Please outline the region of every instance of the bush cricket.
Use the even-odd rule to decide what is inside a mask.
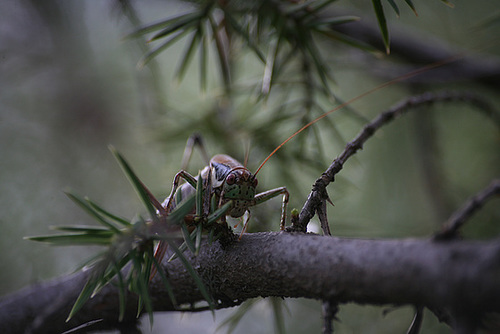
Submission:
[[[287,204],[289,200],[289,193],[285,187],[280,187],[259,193],[255,192],[258,182],[256,175],[251,173],[248,169],[235,159],[225,154],[218,154],[211,158],[206,167],[195,177],[190,174],[183,169],[175,175],[171,192],[162,205],[167,215],[174,209],[179,202],[196,192],[197,184],[203,184],[203,190],[205,199],[202,208],[197,207],[192,209],[197,211],[197,216],[203,215],[205,219],[210,211],[210,207],[214,211],[230,201],[233,201],[228,207],[227,211],[223,213],[220,219],[222,224],[226,224],[226,216],[237,218],[243,217],[244,221],[242,230],[240,234],[240,239],[246,230],[250,216],[249,207],[256,206],[273,198],[282,195],[282,206],[280,224],[280,229],[285,230]],[[194,145],[199,145],[206,160],[207,155],[203,147],[201,137],[195,134],[188,141],[183,159],[183,164],[187,165]],[[164,256],[168,245],[166,241],[160,241],[155,252],[155,257],[160,264]],[[180,185],[180,179],[184,179],[187,182]],[[153,269],[151,279],[157,271]]]

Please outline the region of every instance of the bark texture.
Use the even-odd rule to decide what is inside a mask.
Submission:
[[[370,240],[329,237],[307,234],[282,232],[278,233],[258,233],[245,235],[240,241],[223,248],[218,242],[204,245],[198,257],[190,259],[218,304],[217,309],[235,305],[249,298],[273,296],[330,300],[342,303],[348,302],[397,305],[410,304],[428,307],[442,320],[453,326],[458,326],[455,320],[475,324],[488,312],[500,312],[500,241],[478,242],[411,239],[397,240]],[[123,328],[135,322],[136,298],[128,295],[127,312],[124,323],[118,324],[118,290],[111,285],[87,303],[74,319],[66,324],[65,319],[73,303],[85,282],[86,274],[82,273],[43,284],[33,286],[3,299],[0,303],[0,333],[48,333],[61,332],[92,321],[97,321],[88,328]],[[179,305],[191,305],[203,299],[194,282],[178,260],[164,264]],[[171,302],[158,274],[151,284],[151,293],[155,311],[173,311],[177,308]]]

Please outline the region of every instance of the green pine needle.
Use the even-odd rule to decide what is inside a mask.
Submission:
[[[225,215],[228,210],[233,206],[233,202],[232,200],[226,203],[214,212],[208,216],[207,223],[209,226],[214,223],[218,220],[224,215]]]
[[[201,248],[202,234],[203,229],[202,226],[199,226],[192,232],[196,233],[195,246],[195,250],[194,255],[196,256],[198,255]]]
[[[154,257],[152,257],[153,262],[157,269],[157,273],[159,274],[166,289],[170,299],[175,309],[176,307],[177,309],[177,302],[171,285],[160,263],[158,263],[157,259]]]
[[[389,54],[390,50],[389,33],[386,20],[385,15],[381,1],[382,0],[372,0],[372,2],[379,26],[382,36],[383,41],[386,49],[386,53]]]
[[[100,212],[99,212],[86,201],[78,197],[77,195],[67,192],[66,195],[74,202],[86,211],[90,216],[94,218],[100,223],[115,233],[120,234],[121,232],[118,228],[111,223],[106,220],[101,214]]]
[[[187,69],[193,57],[196,47],[200,45],[199,42],[201,41],[202,35],[202,30],[198,28],[194,33],[188,47],[185,52],[180,65],[175,75],[176,80],[180,83],[184,77]]]
[[[385,0],[388,2],[395,12],[398,18],[400,16],[400,12],[398,7],[394,0]]]
[[[112,153],[115,157],[129,180],[131,182],[139,197],[145,206],[149,213],[152,218],[156,218],[156,211],[155,207],[151,204],[151,198],[149,195],[149,191],[140,180],[135,173],[128,163],[120,153],[112,146],[108,147]]]
[[[67,323],[83,306],[92,295],[94,291],[98,284],[98,282],[94,280],[90,279],[89,280],[85,285],[77,299],[70,312],[66,320]]]
[[[107,246],[111,244],[113,234],[91,234],[83,233],[81,234],[73,234],[55,235],[39,236],[27,237],[24,239],[35,241],[47,243],[57,246],[89,245]]]
[[[189,13],[184,15],[175,22],[158,33],[153,36],[149,41],[154,41],[165,37],[179,30],[189,30],[199,25],[200,21],[202,17],[200,12],[195,12],[193,13]]]
[[[131,39],[135,38],[140,37],[149,33],[165,28],[170,25],[171,27],[175,23],[181,20],[185,19],[193,13],[184,13],[176,16],[155,22],[156,23],[147,24],[127,35],[124,39]]]
[[[191,264],[184,255],[179,249],[173,242],[169,242],[169,245],[174,251],[194,281],[201,293],[203,297],[209,305],[209,307],[213,313],[214,307],[214,302],[207,289],[203,281],[195,270]]]
[[[195,245],[193,241],[192,237],[188,230],[186,225],[185,224],[181,224],[182,234],[183,232],[184,241],[186,244],[189,250],[194,254],[195,252]],[[193,232],[194,234],[194,231]]]
[[[106,210],[101,207],[89,199],[89,198],[85,197],[85,199],[90,206],[96,211],[106,217],[120,224],[125,227],[129,227],[133,225],[130,222],[123,218],[113,214]]]

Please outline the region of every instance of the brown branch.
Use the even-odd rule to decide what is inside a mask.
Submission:
[[[250,298],[273,296],[330,300],[341,303],[349,302],[398,305],[409,304],[427,307],[437,314],[440,320],[453,324],[453,315],[466,314],[475,319],[490,311],[500,311],[500,287],[498,283],[500,267],[500,241],[472,242],[461,241],[439,242],[431,240],[372,240],[346,239],[299,233],[283,233],[258,233],[245,235],[242,240],[224,248],[217,242],[210,245],[204,244],[197,259],[187,254],[218,304],[218,308],[232,306]],[[83,273],[32,287],[3,299],[0,303],[0,333],[48,333],[61,332],[88,322],[104,319],[90,327],[94,329],[118,328],[118,290],[112,285],[106,286],[99,294],[87,302],[83,309],[68,323],[64,322],[74,301],[85,281],[87,275]],[[204,300],[191,276],[179,262],[175,260],[164,264],[179,305],[189,305]],[[173,311],[178,310],[171,302],[158,274],[150,285],[154,311]],[[135,324],[136,299],[129,294],[127,301],[126,324]]]
[[[461,209],[455,212],[444,225],[442,231],[435,236],[436,239],[447,239],[456,237],[461,226],[489,200],[496,196],[500,196],[500,179],[495,179],[487,187],[468,200]]]
[[[382,113],[365,126],[355,139],[348,143],[343,151],[332,163],[322,176],[316,180],[308,197],[299,215],[298,221],[286,230],[293,231],[305,232],[309,222],[322,204],[328,198],[326,187],[335,180],[335,175],[341,171],[346,161],[362,148],[368,139],[372,137],[375,132],[400,116],[419,107],[439,102],[447,102],[456,101],[468,103],[478,107],[480,111],[484,113],[492,119],[500,127],[500,119],[495,111],[481,99],[469,93],[444,92],[438,93],[426,93],[406,99],[386,111]]]

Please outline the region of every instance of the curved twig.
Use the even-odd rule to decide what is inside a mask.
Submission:
[[[322,176],[316,180],[308,197],[300,213],[298,221],[287,229],[287,231],[294,231],[305,232],[308,224],[317,211],[323,201],[328,198],[326,187],[335,180],[335,175],[341,171],[346,161],[362,148],[365,143],[378,129],[404,114],[418,107],[439,102],[449,102],[456,101],[468,103],[478,107],[481,111],[491,118],[500,127],[500,118],[493,108],[482,99],[470,93],[445,92],[433,93],[424,93],[424,94],[408,98],[397,104],[388,110],[382,113],[365,126],[357,136],[350,142],[346,146],[344,150],[332,163]]]
[[[500,196],[500,179],[495,179],[484,189],[469,199],[462,208],[455,212],[444,225],[442,231],[435,235],[435,239],[440,240],[454,238],[458,233],[459,228],[475,213],[489,200],[496,196]]]
[[[409,328],[407,332],[407,334],[419,334],[423,319],[423,314],[424,308],[418,305],[415,309],[415,315]]]
[[[334,320],[338,320],[336,316],[339,310],[338,304],[334,301],[324,301],[322,304],[323,326],[322,330],[322,334],[330,334],[334,332],[333,322]]]

